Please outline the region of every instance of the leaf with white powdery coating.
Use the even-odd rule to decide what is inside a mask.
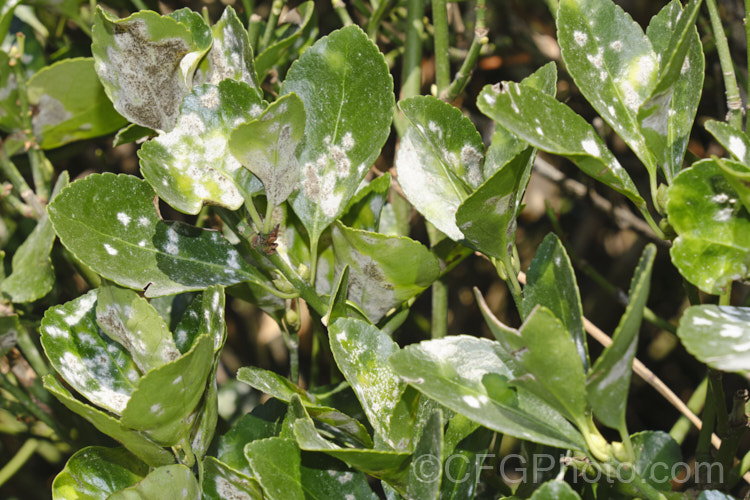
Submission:
[[[94,70],[94,60],[90,58],[73,58],[60,61],[44,68],[32,76],[27,83],[29,104],[37,110],[32,117],[33,133],[42,149],[52,149],[74,141],[95,137],[111,133],[126,125],[127,121],[116,112],[105,92]]]
[[[638,113],[638,119],[647,144],[656,158],[669,184],[681,169],[685,152],[702,91],[705,65],[702,46],[698,33],[693,24],[683,25],[690,16],[683,11],[679,0],[673,0],[652,19],[647,30],[647,35],[660,59],[660,79],[663,83],[658,84],[656,91],[641,107]],[[691,8],[700,2],[693,1]],[[682,57],[678,65],[678,57]],[[658,90],[663,86],[664,90]]]
[[[573,340],[585,371],[589,369],[589,361],[580,295],[573,267],[563,245],[554,233],[549,233],[539,247],[527,271],[527,283],[524,288],[523,313],[524,317],[528,316],[537,305],[541,305],[552,311],[563,324]]]
[[[750,166],[750,139],[746,136],[744,132],[727,123],[714,120],[709,120],[704,126],[725,149],[740,162],[747,166]]]
[[[281,97],[270,105],[257,120],[242,124],[233,130],[229,139],[229,149],[236,159],[262,182],[268,203],[276,206],[285,201],[298,185],[300,170],[296,154],[297,148],[304,135],[305,127],[305,111],[303,103],[296,94],[291,93]]]
[[[300,451],[294,441],[276,437],[249,442],[245,447],[245,454],[253,474],[260,484],[268,500],[301,500],[305,498],[301,482],[300,461]]]
[[[292,206],[310,234],[310,239],[315,247],[324,229],[340,215],[378,155],[389,134],[394,105],[393,82],[383,55],[358,26],[348,26],[320,39],[292,65],[281,88],[281,96],[294,91],[304,104],[306,114],[305,137],[300,151],[301,179],[300,191],[292,197]]]
[[[745,372],[750,371],[750,326],[750,308],[712,305],[690,306],[685,312],[678,327],[677,334],[687,350],[699,360],[718,370],[734,372]]]
[[[90,446],[77,451],[67,462],[64,469],[56,476],[52,485],[52,500],[98,500],[106,497],[111,494],[135,484],[148,474],[148,466],[136,458],[125,449]]]
[[[170,131],[175,124],[179,113],[180,103],[189,90],[182,67],[184,61],[191,62],[184,57],[198,49],[188,28],[174,19],[149,11],[140,11],[123,20],[114,18],[99,6],[96,11],[93,32],[92,52],[96,63],[95,68],[105,90],[117,111],[131,122],[160,131]]]
[[[141,372],[145,373],[178,358],[180,354],[172,339],[172,335],[164,321],[150,303],[132,290],[106,285],[98,288],[96,314],[96,322],[104,333],[112,340],[118,343],[126,349]]]
[[[133,176],[106,174],[93,174],[75,182],[60,193],[48,207],[49,216],[62,243],[84,263],[103,276],[123,286],[144,291],[147,297],[174,294],[186,291],[203,289],[215,284],[229,285],[245,281],[264,281],[258,271],[249,265],[218,232],[205,230],[179,223],[167,223],[161,220],[154,205],[154,193],[148,183]]]
[[[55,370],[77,391],[93,403],[118,415],[123,412],[137,384],[140,374],[125,348],[101,333],[96,322],[96,310],[97,290],[93,290],[84,295],[64,304],[52,307],[46,311],[40,329],[41,342],[47,357]]]
[[[552,97],[531,87],[511,82],[502,82],[501,84],[484,87],[477,101],[478,108],[485,114],[538,149],[570,159],[585,173],[628,197],[639,208],[645,207],[645,202],[638,192],[631,178],[609,150],[590,124],[566,105]]]
[[[406,449],[411,443],[416,408],[409,404],[414,402],[401,398],[407,386],[388,363],[390,356],[399,350],[398,346],[388,335],[362,320],[340,318],[331,323],[328,329],[331,349],[337,365],[356,394],[370,423],[383,440],[396,449]]]
[[[118,441],[132,453],[148,464],[153,467],[174,463],[175,459],[173,454],[159,445],[142,433],[122,426],[119,420],[113,417],[108,413],[81,402],[77,399],[52,375],[47,375],[43,377],[44,388],[59,400],[69,410],[83,417],[103,433]]]
[[[332,230],[333,247],[336,258],[336,272],[340,273],[345,265],[349,265],[349,275],[348,298],[359,305],[373,322],[377,322],[392,308],[397,306],[427,288],[439,276],[440,270],[438,259],[423,245],[406,237],[395,237],[348,228],[337,221]]]
[[[161,500],[167,498],[173,499],[182,498],[194,500],[200,498],[200,489],[197,480],[189,468],[181,464],[175,464],[157,468],[153,470],[143,479],[135,485],[115,493],[106,498],[110,500]]]
[[[205,58],[200,62],[193,81],[194,85],[209,83],[216,85],[227,78],[246,83],[262,96],[254,66],[253,50],[250,43],[246,29],[231,6],[227,6],[219,20],[212,26],[213,43]]]
[[[706,293],[721,295],[732,281],[750,276],[750,216],[715,160],[703,160],[684,170],[676,177],[668,192],[667,211],[670,223],[678,235],[670,250],[672,262],[686,279]]]
[[[456,224],[455,215],[458,208],[471,192],[479,187],[483,181],[484,146],[481,137],[470,120],[463,115],[460,110],[436,98],[429,96],[417,96],[399,102],[399,107],[408,121],[408,125],[402,137],[396,159],[396,165],[398,180],[407,199],[437,228],[455,241],[463,240],[463,234]]]
[[[258,482],[254,479],[237,471],[214,457],[209,456],[204,459],[203,465],[204,469],[203,474],[202,489],[203,499],[208,500],[224,500],[228,499],[247,500],[263,500],[263,493]]]
[[[556,447],[585,450],[584,438],[562,415],[521,387],[516,392],[510,385],[510,381],[524,374],[513,372],[503,360],[507,355],[498,343],[483,339],[461,335],[410,345],[396,353],[390,359],[390,363],[403,379],[424,394],[450,409],[457,412],[490,429],[523,439]]]
[[[635,21],[611,0],[561,0],[558,11],[558,37],[562,56],[571,75],[583,94],[604,120],[622,137],[648,169],[653,177],[656,173],[656,162],[646,144],[638,123],[637,114],[640,107],[650,96],[656,85],[659,74],[659,63],[649,40]]]
[[[170,132],[161,135],[144,144],[138,152],[142,174],[161,198],[179,211],[190,214],[198,214],[205,202],[235,210],[242,206],[247,195],[255,190],[254,179],[229,152],[228,139],[231,130],[240,123],[260,115],[263,110],[263,105],[255,90],[246,84],[226,79],[217,86],[210,84],[195,87],[184,99],[180,107],[180,115],[176,125]]]
[[[595,417],[605,425],[622,432],[625,428],[625,415],[628,391],[632,374],[632,364],[636,349],[644,309],[649,295],[651,274],[656,254],[656,248],[652,243],[645,248],[632,279],[629,294],[629,303],[612,337],[612,344],[605,348],[587,375],[587,399]]]

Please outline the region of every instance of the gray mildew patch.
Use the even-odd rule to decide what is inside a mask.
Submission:
[[[37,105],[38,113],[32,119],[34,133],[36,137],[43,137],[44,126],[56,125],[72,118],[72,113],[66,109],[63,103],[47,94],[42,94]]]
[[[176,125],[181,101],[188,91],[181,69],[181,61],[194,49],[187,43],[191,36],[185,29],[184,38],[176,37],[153,40],[146,21],[169,25],[173,32],[178,30],[171,24],[181,26],[176,21],[166,18],[159,18],[157,22],[152,16],[142,16],[115,22],[105,21],[101,23],[103,15],[99,13],[96,28],[109,30],[113,43],[94,49],[96,60],[95,69],[108,91],[116,109],[131,121],[156,130],[169,131]]]

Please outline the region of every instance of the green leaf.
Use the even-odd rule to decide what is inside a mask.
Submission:
[[[197,406],[205,390],[208,376],[211,370],[213,350],[213,338],[207,335],[201,335],[189,352],[172,362],[150,371],[141,378],[136,389],[132,394],[122,414],[122,424],[131,428],[148,432],[153,439],[165,446],[174,446],[188,431],[191,420],[187,418]]]
[[[652,176],[656,176],[656,161],[647,146],[640,129],[637,114],[640,107],[651,95],[656,86],[659,73],[659,62],[650,42],[636,22],[611,0],[561,0],[558,11],[558,38],[562,56],[567,68],[581,92],[602,117],[632,149],[647,168]],[[567,131],[567,127],[561,127],[561,131]]]
[[[191,290],[199,290],[215,284],[229,285],[244,281],[263,281],[257,270],[245,262],[234,248],[217,232],[200,229],[180,223],[167,223],[162,221],[153,203],[154,193],[148,183],[133,176],[105,174],[93,174],[70,185],[48,207],[49,216],[62,243],[78,258],[93,270],[105,277],[123,286],[145,291],[147,297],[173,294]]]
[[[585,449],[582,436],[557,412],[521,388],[516,392],[509,385],[510,380],[522,375],[513,373],[502,359],[506,356],[499,344],[483,339],[460,335],[410,345],[391,356],[391,365],[404,380],[424,394],[450,409],[492,430],[527,440],[562,448]],[[502,392],[498,386],[503,384],[506,389]],[[494,384],[484,384],[485,380],[491,380]]]
[[[419,96],[400,101],[399,108],[408,120],[408,126],[402,136],[396,159],[396,166],[399,183],[407,199],[437,228],[455,241],[463,240],[463,235],[457,226],[455,218],[457,209],[473,190],[479,187],[483,181],[484,148],[481,137],[472,123],[456,108],[432,96]]]
[[[258,482],[254,479],[233,469],[229,466],[213,457],[209,456],[204,459],[203,466],[202,498],[208,500],[225,500],[230,499],[259,500],[263,500],[263,493]]]
[[[525,349],[514,355],[518,361],[528,372],[530,377],[521,376],[512,382],[530,390],[570,420],[577,423],[579,428],[585,428],[587,410],[586,397],[586,383],[583,366],[577,348],[564,324],[548,309],[543,306],[536,306],[531,312],[519,331]],[[555,362],[550,364],[549,353],[555,353]]]
[[[682,463],[682,455],[679,444],[667,433],[660,431],[644,431],[631,436],[633,446],[635,454],[635,471],[652,486],[661,491],[672,491],[670,482],[674,477],[679,469],[674,466]]]
[[[32,118],[34,135],[42,149],[52,149],[74,141],[91,138],[111,133],[125,125],[127,121],[116,112],[105,92],[94,70],[94,60],[90,58],[73,58],[60,61],[44,68],[35,74],[27,83],[29,104],[37,109]]]
[[[287,379],[269,371],[254,367],[241,367],[237,373],[237,379],[251,386],[284,402],[290,402],[297,396],[305,408],[314,418],[331,425],[350,435],[356,441],[366,446],[372,446],[372,442],[365,428],[355,419],[337,411],[333,408],[318,404],[314,397]]]
[[[647,34],[661,62],[660,73],[660,81],[654,94],[641,107],[638,114],[638,119],[647,144],[662,169],[669,184],[680,171],[702,90],[705,64],[701,42],[692,20],[690,25],[684,23],[691,16],[683,12],[680,2],[673,0],[652,19],[647,30]],[[697,6],[700,2],[693,2],[689,8]]]
[[[220,437],[218,443],[217,458],[223,463],[246,476],[253,476],[244,453],[244,446],[249,442],[261,439],[277,436],[281,430],[281,423],[287,411],[287,405],[276,399],[272,398],[262,404],[257,406],[249,413],[242,416],[227,433]]]
[[[531,500],[579,500],[581,498],[569,484],[561,480],[552,480],[544,483],[533,492],[535,493],[531,496]]]
[[[355,229],[360,229],[365,231],[382,232],[378,230],[382,211],[387,202],[392,178],[387,172],[371,181],[354,195],[340,220],[346,226]]]
[[[291,93],[281,97],[269,106],[257,120],[242,124],[233,130],[229,139],[229,149],[238,161],[263,183],[267,200],[273,207],[285,201],[298,185],[300,170],[296,155],[297,148],[304,135],[305,127],[305,109],[303,103],[296,94]]]
[[[638,192],[632,180],[595,131],[586,121],[567,106],[548,95],[531,87],[511,82],[503,82],[498,85],[484,87],[477,101],[477,105],[482,112],[533,146],[546,152],[563,156],[571,160],[585,173],[623,194],[639,207],[645,206],[645,202]]]
[[[712,134],[717,141],[733,156],[740,162],[746,166],[750,166],[750,139],[740,130],[727,123],[714,120],[705,123],[704,128]]]
[[[292,206],[309,233],[313,248],[326,227],[340,216],[357,187],[377,157],[390,132],[394,103],[393,82],[383,56],[362,30],[355,26],[348,26],[320,39],[292,65],[281,88],[281,95],[296,92],[303,102],[306,114],[305,136],[299,158],[302,171],[300,192],[292,198]]]
[[[175,499],[179,498],[193,500],[200,500],[200,488],[194,475],[186,466],[178,464],[161,467],[154,469],[143,479],[139,483],[111,495],[107,500],[161,500],[166,498]]]
[[[489,429],[482,427],[476,428],[477,424],[472,423],[476,429],[454,447],[449,446],[449,440],[451,432],[451,423],[446,431],[443,453],[444,460],[443,469],[444,476],[441,484],[440,498],[447,500],[462,500],[471,497],[476,489],[487,453],[493,434]],[[468,420],[461,415],[456,415],[452,421],[457,417]]]
[[[523,314],[526,318],[538,304],[548,309],[560,320],[574,342],[585,371],[589,369],[589,361],[585,330],[583,324],[583,315],[580,294],[572,265],[563,245],[554,233],[549,233],[538,248],[536,254],[527,271],[527,283],[524,289]]]
[[[125,348],[101,333],[96,322],[96,312],[97,290],[92,290],[86,294],[67,303],[49,308],[46,312],[40,328],[41,342],[47,357],[55,370],[77,391],[94,404],[118,415],[123,412],[137,384],[140,374]]]
[[[398,477],[402,472],[410,455],[405,452],[383,449],[361,448],[342,448],[320,436],[311,419],[303,418],[293,422],[294,435],[301,450],[323,452],[342,461],[351,467],[376,477]]]
[[[50,254],[55,238],[55,232],[49,218],[46,214],[38,222],[33,231],[16,251],[12,260],[12,273],[3,280],[0,280],[0,291],[14,303],[33,302],[43,297],[53,289],[55,281],[55,276]],[[52,194],[53,199],[63,188],[67,187],[69,180],[68,172],[64,171],[59,176]]]
[[[245,454],[255,477],[261,485],[266,498],[270,500],[305,500],[301,482],[300,461],[300,451],[294,441],[275,437],[251,442],[245,446]]]
[[[629,303],[612,337],[612,344],[605,348],[587,375],[587,398],[596,418],[607,426],[621,431],[625,430],[625,414],[632,370],[632,362],[635,355],[643,311],[649,294],[651,273],[657,249],[651,243],[645,248],[632,279],[629,294]]]
[[[408,498],[416,500],[434,500],[439,498],[442,475],[443,429],[443,423],[442,412],[438,409],[429,414],[427,422],[418,438],[413,458],[409,468],[407,484],[407,492]]]
[[[81,416],[96,427],[99,431],[118,441],[132,453],[149,465],[153,467],[174,463],[174,455],[140,432],[123,427],[117,419],[113,418],[110,414],[83,403],[73,397],[69,391],[52,375],[46,375],[43,379],[45,389],[58,399],[61,403],[71,411]]]
[[[96,322],[104,333],[112,340],[118,343],[127,350],[133,361],[143,374],[153,368],[157,368],[178,358],[180,354],[172,339],[172,334],[154,307],[134,291],[106,285],[98,288],[96,314]]]
[[[18,103],[18,91],[15,76],[13,71],[9,64],[10,60],[8,54],[0,50],[0,129],[9,132],[23,128],[20,107]],[[2,27],[2,22],[5,18],[5,15],[0,13],[0,27]],[[13,8],[10,9],[11,15],[7,18],[13,18],[12,14]],[[12,7],[14,2],[5,5]]]
[[[174,19],[188,28],[197,47],[202,51],[204,51],[212,46],[212,37],[211,30],[206,21],[201,14],[187,7],[183,7],[168,14],[168,17]],[[198,61],[191,61],[189,64],[193,71],[197,67]],[[185,80],[190,82],[189,78]],[[188,74],[192,75],[192,72]]]
[[[697,499],[698,500],[736,500],[736,498],[730,495],[724,493],[718,490],[706,490],[701,492]]]
[[[0,40],[4,40],[9,30],[13,17],[15,8],[20,2],[20,0],[5,0],[0,8]],[[0,76],[0,81],[3,77]],[[3,73],[0,71],[0,75]]]
[[[52,499],[57,500],[94,500],[105,499],[111,494],[135,484],[148,474],[149,469],[147,465],[122,448],[110,448],[90,446],[77,451],[67,462],[64,469],[56,476],[52,485]]]
[[[712,305],[690,306],[682,316],[677,333],[686,349],[699,360],[719,370],[743,372],[750,370],[750,328],[747,323],[750,318],[750,308]]]
[[[338,277],[334,287],[331,291],[327,313],[320,321],[326,326],[338,318],[345,318],[349,315],[346,301],[349,279],[349,266],[345,265]]]
[[[670,250],[672,261],[683,277],[706,293],[718,295],[723,293],[728,285],[736,279],[743,279],[750,275],[750,216],[742,204],[737,202],[737,194],[725,178],[715,160],[703,160],[684,170],[676,177],[668,192],[667,210],[670,224],[678,234]]]
[[[140,11],[124,19],[115,19],[100,7],[96,11],[93,32],[92,52],[95,60],[95,68],[106,93],[119,113],[132,122],[158,131],[170,131],[177,122],[180,103],[189,90],[190,66],[199,59],[200,52],[187,26],[167,16],[161,16],[151,11]]]
[[[369,485],[367,476],[363,473],[358,471],[346,470],[341,462],[337,460],[318,453],[304,453],[302,457],[301,470],[301,480],[306,500],[327,500],[334,499],[357,500],[377,500],[378,496],[373,492]]]
[[[721,169],[725,179],[736,192],[740,201],[748,212],[750,212],[750,167],[742,163],[737,162],[733,160],[715,158],[717,164]]]
[[[260,89],[254,66],[253,50],[250,43],[246,29],[231,6],[226,6],[221,17],[211,29],[213,36],[213,44],[205,57],[201,62],[194,77],[194,85],[209,83],[215,85],[226,79],[231,79],[248,84],[260,94]]]
[[[512,252],[512,246],[515,241],[517,212],[525,186],[534,161],[534,150],[527,148],[503,167],[466,199],[456,210],[456,223],[470,247],[488,256],[503,259]]]
[[[226,329],[224,318],[225,297],[223,288],[216,286],[207,289],[200,293],[196,294],[191,302],[185,310],[179,322],[174,329],[173,338],[177,347],[181,353],[186,353],[194,344],[196,339],[203,334],[208,334],[214,341],[214,351],[216,355],[223,345],[226,337]]]
[[[260,53],[256,59],[255,64],[261,83],[274,66],[284,62],[296,52],[300,50],[301,37],[309,31],[313,38],[317,32],[316,13],[313,1],[302,3],[288,13],[286,17],[290,22],[282,38],[278,40]]]
[[[130,124],[120,129],[115,135],[112,146],[114,148],[124,144],[132,143],[144,139],[148,139],[156,135],[156,132],[149,128],[134,124]]]
[[[336,223],[333,228],[332,235],[337,271],[347,264],[350,270],[349,277],[348,299],[359,305],[373,322],[377,322],[390,310],[427,288],[440,275],[439,261],[422,244],[405,237],[395,237],[348,228],[340,223]]]
[[[329,339],[331,350],[337,365],[356,394],[372,427],[382,439],[395,449],[406,449],[410,446],[416,410],[416,401],[407,397],[403,397],[407,386],[389,365],[388,360],[391,355],[399,350],[398,345],[383,332],[363,321],[353,319],[339,318],[329,325]]]
[[[210,84],[194,87],[181,103],[179,119],[172,130],[149,141],[138,152],[143,176],[151,185],[159,196],[176,209],[185,213],[197,214],[205,202],[236,210],[244,204],[246,194],[254,192],[253,179],[229,152],[228,138],[231,131],[237,124],[262,113],[263,106],[256,92],[246,84],[226,79],[216,86]]]

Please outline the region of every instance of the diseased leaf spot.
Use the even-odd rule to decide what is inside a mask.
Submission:
[[[599,147],[596,142],[593,138],[587,138],[581,142],[581,145],[584,150],[585,151],[592,156],[599,157],[601,153]]]
[[[130,216],[123,212],[119,212],[117,215],[117,219],[126,227],[128,226],[131,220]]]
[[[741,160],[744,160],[746,153],[746,147],[743,140],[737,136],[731,136],[729,140],[729,148],[731,153],[735,156]]]
[[[105,249],[108,254],[114,256],[118,254],[119,253],[117,249],[106,243],[103,245]]]
[[[582,47],[587,43],[588,37],[586,33],[577,30],[575,31],[574,32],[574,39],[577,45],[581,47]]]

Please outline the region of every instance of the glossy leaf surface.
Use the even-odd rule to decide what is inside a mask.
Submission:
[[[379,153],[389,133],[394,103],[392,79],[384,59],[377,48],[357,26],[348,26],[320,39],[292,65],[281,88],[281,95],[295,92],[303,102],[306,114],[305,135],[300,154],[301,176],[300,192],[292,198],[292,206],[310,234],[311,241],[317,242],[322,231],[339,216]]]
[[[52,499],[57,500],[97,500],[106,498],[111,494],[135,484],[148,474],[149,467],[123,448],[92,447],[84,448],[76,452],[67,462],[64,469],[56,476],[52,486]]]
[[[748,321],[750,320],[750,308],[744,307],[718,306],[709,304],[689,307],[685,312],[680,322],[677,333],[686,349],[699,360],[719,370],[726,371],[745,371],[750,370],[750,329]]]
[[[703,160],[684,170],[676,177],[668,192],[667,209],[670,223],[678,235],[670,251],[672,262],[687,280],[705,292],[720,295],[733,280],[746,278],[750,272],[750,216],[715,161]]]
[[[438,261],[422,244],[405,237],[394,237],[348,228],[338,222],[333,228],[332,235],[337,268],[349,265],[349,276],[348,299],[360,305],[372,322],[377,322],[392,308],[424,290],[438,277],[440,270]]]
[[[219,205],[234,210],[243,205],[246,193],[254,192],[253,179],[230,153],[227,142],[231,131],[237,124],[259,115],[264,110],[260,98],[255,90],[246,84],[227,79],[216,86],[210,84],[194,87],[181,103],[179,117],[173,129],[147,142],[138,152],[142,174],[161,198],[179,211],[196,215],[205,203]]]
[[[624,429],[628,390],[632,373],[632,363],[636,349],[644,307],[649,296],[651,273],[656,254],[656,247],[652,244],[648,244],[643,253],[631,281],[628,305],[612,337],[612,344],[605,349],[596,361],[587,375],[587,398],[596,418],[609,427],[620,430]]]
[[[147,183],[132,176],[107,174],[99,175],[95,174],[70,185],[48,207],[49,216],[62,243],[84,263],[103,276],[123,286],[145,291],[146,296],[152,297],[202,289],[215,284],[227,285],[259,279],[257,271],[244,261],[236,250],[217,232],[200,229],[180,223],[167,223],[162,221],[153,203],[154,193]]]

